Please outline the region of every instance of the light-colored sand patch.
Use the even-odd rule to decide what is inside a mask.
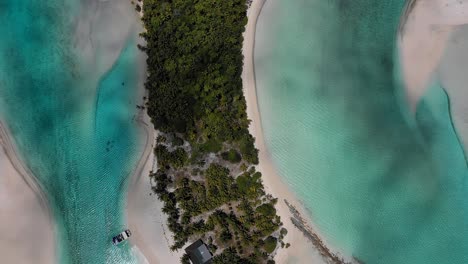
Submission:
[[[49,208],[43,203],[45,202],[32,181],[24,178],[31,176],[26,175],[17,158],[11,155],[15,155],[5,131],[0,122],[0,232],[1,236],[0,241],[0,254],[2,263],[27,264],[35,263],[40,264],[47,264],[56,263],[55,248],[54,226],[51,218],[49,214]]]
[[[445,49],[446,44],[450,37],[456,25],[468,23],[468,0],[413,0],[415,2],[413,7],[407,18],[401,34],[400,43],[402,69],[404,78],[406,85],[406,94],[408,102],[412,110],[414,111],[418,101],[424,93],[441,59]]]
[[[105,74],[117,59],[123,47],[127,44],[126,40],[133,34],[136,35],[143,30],[138,14],[135,10],[130,0],[103,0],[99,1],[93,0],[82,0],[81,5],[82,8],[75,23],[74,44],[76,51],[80,54],[80,58],[84,61],[85,65],[89,65],[89,72],[98,78]]]
[[[445,52],[442,58],[441,63],[438,69],[438,77],[449,96],[451,109],[452,119],[459,137],[464,146],[465,153],[468,149],[468,76],[467,72],[468,66],[468,25],[458,27],[453,33],[451,37],[447,43]]]
[[[138,248],[140,259],[152,264],[179,263],[184,251],[172,252],[169,247],[173,244],[172,234],[167,227],[167,216],[162,211],[163,204],[152,191],[150,179],[149,175],[151,170],[156,170],[156,164],[155,156],[153,151],[157,134],[145,110],[140,112],[139,123],[142,128],[146,137],[146,144],[144,152],[135,171],[130,180],[128,192],[126,210],[128,225],[132,233],[130,242]]]

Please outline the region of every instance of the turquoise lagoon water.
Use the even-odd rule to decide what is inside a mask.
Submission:
[[[137,159],[142,151],[143,143],[134,119],[136,112],[138,73],[137,57],[141,56],[135,45],[136,34],[129,34],[122,44],[123,48],[114,63],[99,76],[94,64],[86,64],[75,44],[74,33],[75,19],[85,7],[78,1],[40,1],[18,0],[14,1],[0,1],[0,114],[12,133],[21,156],[43,188],[48,199],[58,227],[59,263],[136,263],[127,244],[115,248],[111,243],[111,238],[125,228],[123,210],[127,178],[136,165]],[[98,64],[100,55],[97,49],[94,61]]]
[[[420,104],[415,115],[408,112],[400,95],[403,88],[400,78],[396,39],[400,16],[405,4],[403,0],[384,1],[378,0],[305,0],[289,1],[267,0],[257,26],[255,61],[259,105],[266,142],[274,162],[281,174],[309,211],[312,218],[328,242],[367,263],[408,263],[413,264],[468,263],[468,203],[467,166],[464,153],[451,121],[449,98],[435,79]]]

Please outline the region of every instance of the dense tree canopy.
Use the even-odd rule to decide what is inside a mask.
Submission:
[[[148,111],[157,129],[166,132],[177,131],[205,141],[211,139],[238,141],[248,134],[247,129],[249,123],[246,116],[246,104],[242,92],[241,69],[243,57],[241,51],[243,39],[242,35],[246,22],[246,0],[232,0],[228,1],[208,0],[199,1],[191,0],[175,0],[171,1],[155,0],[146,0],[144,7],[144,20],[147,31],[143,35],[147,42],[148,64],[149,77],[146,85],[149,91]]]
[[[247,9],[246,0],[145,0],[143,21],[147,31],[142,34],[148,45],[140,48],[148,54],[148,78],[146,84],[148,94],[147,109],[155,128],[160,131],[155,152],[158,163],[158,170],[151,174],[155,183],[153,190],[164,203],[163,211],[168,215],[168,226],[174,235],[173,251],[182,248],[187,242],[202,238],[215,255],[213,263],[272,263],[270,254],[278,242],[272,238],[282,224],[274,207],[276,200],[266,195],[261,180],[261,176],[252,165],[258,164],[258,151],[254,146],[254,139],[249,133],[245,99],[243,95],[241,75],[243,61],[242,52],[243,33],[247,20],[246,13]],[[180,260],[187,263],[187,256]]]

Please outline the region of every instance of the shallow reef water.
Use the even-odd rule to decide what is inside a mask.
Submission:
[[[468,203],[467,166],[463,148],[452,123],[449,98],[438,81],[434,80],[419,104],[416,113],[410,113],[401,96],[404,85],[398,77],[400,73],[397,42],[397,32],[405,1],[397,0],[314,1],[310,0],[286,1],[266,1],[257,25],[255,64],[258,100],[266,143],[275,165],[282,176],[310,212],[312,220],[329,243],[366,263],[392,264],[397,263],[468,263]]]
[[[129,1],[70,1],[40,1],[18,0],[16,1],[0,1],[0,116],[10,131],[21,158],[37,180],[44,191],[57,225],[58,263],[136,263],[127,243],[115,248],[110,239],[125,228],[124,207],[127,181],[134,168],[143,149],[143,141],[135,119],[141,82],[140,78],[143,67],[140,62],[143,55],[136,47],[140,30],[138,19]]]

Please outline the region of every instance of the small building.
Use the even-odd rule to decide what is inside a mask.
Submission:
[[[193,264],[208,264],[212,263],[212,257],[213,257],[207,246],[203,243],[203,241],[199,239],[185,249],[185,251],[189,256],[190,259]]]

